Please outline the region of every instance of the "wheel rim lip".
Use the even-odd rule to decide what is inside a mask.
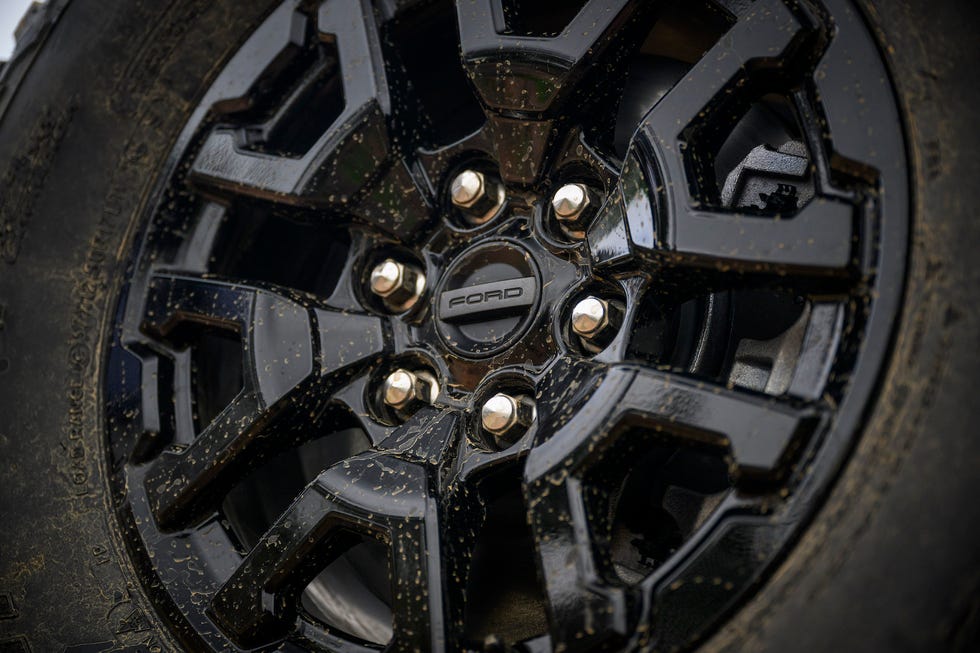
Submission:
[[[834,431],[826,433],[830,445],[836,448],[836,456],[821,455],[818,465],[832,469],[838,469],[851,445],[843,438],[833,436],[849,423],[855,428],[867,419],[875,404],[865,398],[871,397],[876,386],[881,383],[886,371],[881,365],[893,345],[896,328],[892,325],[885,331],[890,334],[887,338],[864,342],[852,368],[855,374],[840,406]],[[867,332],[876,331],[875,325],[892,322],[890,314],[898,315],[901,309],[901,299],[904,292],[904,275],[899,275],[901,283],[880,285],[883,279],[896,277],[883,272],[875,277],[879,290],[867,322]],[[904,232],[904,238],[898,237],[895,229],[884,230],[880,246],[879,269],[894,268],[904,269],[904,258],[907,253],[908,224],[897,231]],[[901,203],[908,204],[908,194],[892,193],[884,198],[894,203],[889,213],[889,220],[905,223],[906,212],[895,210],[895,206]],[[820,474],[812,474],[803,479],[796,496],[811,493],[813,497],[820,494],[820,489],[812,486]],[[127,305],[125,300],[128,289],[124,281],[124,289],[120,294],[120,307]],[[833,483],[824,482],[824,491],[828,491]],[[809,513],[814,511],[813,498],[810,502]],[[905,134],[901,134],[901,142],[908,142]],[[169,174],[161,179],[170,179]]]

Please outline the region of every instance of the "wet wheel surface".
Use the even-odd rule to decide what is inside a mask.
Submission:
[[[977,509],[964,498],[980,467],[980,445],[969,435],[977,404],[962,399],[977,380],[977,274],[967,263],[980,234],[970,217],[974,90],[952,81],[977,49],[950,12],[909,5],[893,12],[846,0],[665,1],[363,0],[105,5],[75,0],[38,8],[13,59],[0,74],[0,175],[6,164],[0,296],[0,455],[9,462],[1,495],[6,553],[0,560],[0,644],[13,650],[203,650],[366,651],[873,650],[969,650],[978,640]],[[940,33],[961,50],[939,64]],[[941,25],[922,43],[916,23]]]

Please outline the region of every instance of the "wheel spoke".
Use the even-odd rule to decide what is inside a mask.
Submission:
[[[403,160],[395,160],[383,173],[376,183],[372,183],[350,209],[360,221],[391,234],[405,242],[416,242],[426,232],[421,229],[429,219],[430,209],[428,197],[409,167]]]
[[[498,111],[543,113],[551,109],[559,96],[570,94],[573,80],[582,73],[583,63],[594,65],[596,59],[641,4],[632,0],[619,0],[609,3],[592,0],[585,5],[557,37],[549,38],[520,36],[503,33],[506,27],[500,0],[456,0],[463,63],[486,106]]]
[[[794,446],[812,432],[822,415],[818,408],[797,408],[784,401],[697,382],[646,368],[616,365],[607,372],[595,394],[556,434],[535,448],[528,463],[530,476],[536,478],[549,473],[549,469],[559,469],[565,461],[585,454],[604,440],[612,440],[609,434],[625,424],[650,429],[682,444],[727,448],[731,458],[732,471],[738,477],[775,477],[783,472],[786,456]]]
[[[624,0],[291,1],[270,10],[221,69],[177,137],[113,324],[106,388],[106,420],[114,497],[159,593],[200,649],[371,651],[541,650],[576,651],[688,648],[732,610],[786,552],[851,448],[883,363],[905,271],[908,169],[889,77],[860,18],[835,0],[707,0],[691,3]],[[188,561],[216,560],[186,574]]]
[[[504,181],[517,184],[532,184],[538,179],[553,144],[560,106],[575,90],[587,67],[595,66],[616,36],[620,46],[625,42],[629,21],[645,3],[634,0],[615,0],[611,3],[590,0],[571,20],[558,36],[552,37],[536,37],[507,34],[501,0],[457,0],[456,4],[463,64],[485,107],[488,120],[487,129]]]
[[[588,235],[590,250],[594,263],[600,266],[627,264],[637,255],[649,257],[667,265],[696,267],[719,271],[757,272],[801,276],[837,276],[846,274],[852,261],[854,206],[840,200],[817,197],[790,219],[778,219],[695,206],[683,187],[648,184],[640,171],[647,167],[635,151],[630,157],[622,180],[612,196],[606,201]],[[649,188],[669,188],[665,197],[654,196]]]
[[[818,196],[794,216],[768,217],[709,208],[696,198],[692,188],[689,140],[726,106],[750,73],[764,68],[783,69],[807,53],[801,44],[812,38],[817,29],[777,0],[756,3],[677,85],[650,110],[636,133],[618,190],[608,199],[588,236],[592,255],[597,264],[618,264],[638,253],[646,253],[672,264],[727,270],[824,275],[845,274],[852,259],[854,206],[840,200]]]
[[[549,598],[552,640],[574,650],[586,650],[607,638],[627,635],[631,628],[633,597],[617,580],[611,561],[603,501],[610,502],[612,491],[600,492],[586,480],[595,463],[631,428],[643,429],[681,446],[727,448],[734,478],[774,478],[784,470],[788,453],[811,433],[821,416],[818,410],[794,408],[780,402],[720,388],[705,386],[646,369],[620,365],[607,371],[592,393],[583,393],[579,399],[563,397],[573,415],[565,420],[560,413],[550,418],[561,426],[548,437],[538,434],[539,442],[528,456],[525,471],[525,495],[537,545],[539,564]]]
[[[241,131],[221,128],[212,132],[205,141],[192,167],[192,176],[199,184],[274,201],[303,205],[344,204],[374,178],[389,161],[389,150],[386,117],[391,108],[373,13],[361,0],[341,0],[325,4],[319,11],[317,27],[321,41],[336,44],[339,62],[333,77],[341,83],[344,108],[309,150],[298,157],[274,155],[243,149]],[[275,131],[275,124],[265,130]]]
[[[641,122],[641,128],[662,138],[665,146],[673,145],[684,131],[713,119],[717,107],[729,101],[727,95],[738,97],[738,86],[745,83],[749,76],[762,74],[766,70],[784,70],[796,64],[797,60],[807,55],[806,42],[815,36],[819,27],[812,18],[794,12],[781,0],[759,0],[741,15],[732,27],[652,109]]]
[[[421,463],[429,463],[436,461],[447,464],[452,460],[446,453],[456,444],[459,428],[459,417],[454,413],[441,413],[434,407],[425,407],[416,414],[415,418],[398,428],[378,446],[379,450],[410,460]]]
[[[264,456],[308,435],[300,427],[307,412],[383,351],[385,338],[381,319],[312,305],[311,301],[261,288],[190,276],[157,274],[151,283],[142,329],[151,336],[177,345],[186,344],[188,328],[196,325],[237,331],[243,342],[244,364],[243,389],[183,452],[165,452],[152,466],[145,483],[155,517],[165,528],[177,528],[194,523],[214,508],[237,475],[260,463]],[[279,438],[261,437],[272,432],[280,434]]]
[[[211,614],[232,639],[244,647],[271,643],[286,636],[294,625],[300,593],[318,572],[344,551],[352,533],[378,539],[388,545],[392,576],[393,639],[386,651],[437,650],[442,633],[432,630],[432,622],[439,623],[442,611],[441,574],[436,504],[423,467],[397,458],[370,453],[341,463],[320,474],[270,529],[215,596],[210,607]]]
[[[588,501],[572,459],[564,459],[547,470],[538,470],[542,465],[542,454],[539,449],[556,440],[574,439],[580,434],[570,435],[582,413],[596,411],[595,392],[609,392],[609,379],[600,383],[599,368],[560,361],[550,371],[539,398],[541,426],[537,437],[538,447],[531,450],[525,463],[524,490],[529,522],[534,538],[539,570],[547,597],[552,644],[558,649],[576,651],[621,645],[631,626],[629,616],[630,594],[610,581],[614,576],[608,552],[608,543],[602,541],[602,529],[591,527],[586,508]],[[555,432],[549,434],[551,424],[561,425]]]
[[[568,477],[557,487],[547,487],[548,480],[527,481],[525,495],[529,506],[529,519],[536,546],[539,569],[545,585],[552,642],[562,650],[585,651],[604,646],[616,648],[620,646],[632,627],[632,598],[629,591],[609,581],[613,574],[608,539],[595,533],[588,517],[587,498],[582,484],[573,477]]]
[[[281,68],[297,59],[304,44],[305,36],[308,29],[309,18],[288,4],[283,4],[271,14],[227,64],[205,95],[191,123],[196,125],[206,111],[221,116],[234,114],[252,109],[258,89]]]

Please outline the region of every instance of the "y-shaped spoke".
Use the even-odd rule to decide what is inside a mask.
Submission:
[[[240,646],[256,646],[270,643],[287,636],[296,623],[298,598],[308,583],[349,545],[351,534],[378,539],[389,547],[392,587],[393,636],[385,651],[443,651],[447,646],[442,629],[444,609],[443,600],[444,571],[441,559],[437,501],[429,472],[421,462],[413,462],[385,453],[369,452],[332,467],[319,475],[270,529],[215,596],[209,610],[224,631]],[[449,419],[448,429],[454,428],[456,416],[449,412],[434,417],[435,427]],[[411,433],[402,440],[412,440]]]
[[[312,409],[353,374],[384,351],[385,327],[379,318],[343,312],[316,305],[311,300],[257,287],[179,274],[158,274],[151,280],[142,330],[154,337],[181,346],[194,325],[235,331],[243,341],[244,381],[242,390],[184,451],[163,453],[148,474],[145,483],[153,513],[164,528],[178,528],[191,525],[212,510],[237,476],[260,462],[264,456],[310,434],[298,430]]]
[[[203,144],[192,168],[192,176],[197,182],[238,193],[294,204],[343,203],[362,189],[388,161],[389,151],[386,117],[390,112],[390,103],[373,11],[370,5],[362,0],[339,0],[323,4],[318,14],[317,31],[322,40],[336,45],[338,56],[337,69],[332,74],[342,87],[343,110],[307,152],[297,157],[273,155],[244,149],[239,130],[219,129],[212,132]]]
[[[636,0],[589,1],[571,20],[561,33],[553,37],[522,36],[508,33],[501,0],[457,0],[456,4],[463,64],[486,109],[489,133],[504,181],[528,185],[537,180],[552,145],[560,107],[573,94],[587,67],[595,67],[614,40],[622,47],[630,20],[645,4]]]
[[[501,0],[456,0],[463,61],[483,101],[494,110],[539,113],[549,111],[558,96],[570,94],[574,80],[583,73],[584,64],[592,65],[641,3],[630,0],[616,0],[609,2],[590,0],[577,14],[557,37],[532,37],[507,34]]]
[[[690,139],[740,92],[738,86],[761,69],[777,70],[792,67],[808,54],[804,45],[811,42],[819,27],[778,0],[762,0],[751,7],[692,70],[651,109],[635,134],[621,183],[605,204],[588,236],[593,257],[597,264],[617,264],[640,252],[674,264],[728,270],[771,272],[786,274],[843,275],[852,261],[854,206],[840,200],[818,196],[794,216],[766,217],[708,208],[700,201],[695,187],[704,180],[692,179]]]
[[[525,469],[525,495],[549,605],[552,641],[568,650],[589,650],[598,644],[613,645],[629,635],[635,623],[634,602],[631,590],[618,580],[612,565],[607,529],[608,514],[596,507],[597,495],[589,486],[588,474],[604,453],[616,445],[618,437],[629,438],[631,428],[645,429],[680,446],[713,447],[728,451],[735,479],[777,477],[783,470],[789,450],[808,436],[821,418],[819,410],[795,408],[783,402],[696,383],[650,370],[623,365],[612,367],[567,422],[556,415],[559,427],[529,453]]]

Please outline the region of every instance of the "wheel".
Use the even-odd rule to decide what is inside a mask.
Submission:
[[[0,74],[0,457],[1,461],[0,647],[4,651],[320,650],[325,651],[969,651],[980,645],[980,513],[970,495],[980,469],[973,386],[979,381],[977,271],[969,264],[980,230],[968,208],[980,201],[976,184],[976,8],[963,3],[742,0],[539,0],[55,1],[26,19],[16,53]]]

